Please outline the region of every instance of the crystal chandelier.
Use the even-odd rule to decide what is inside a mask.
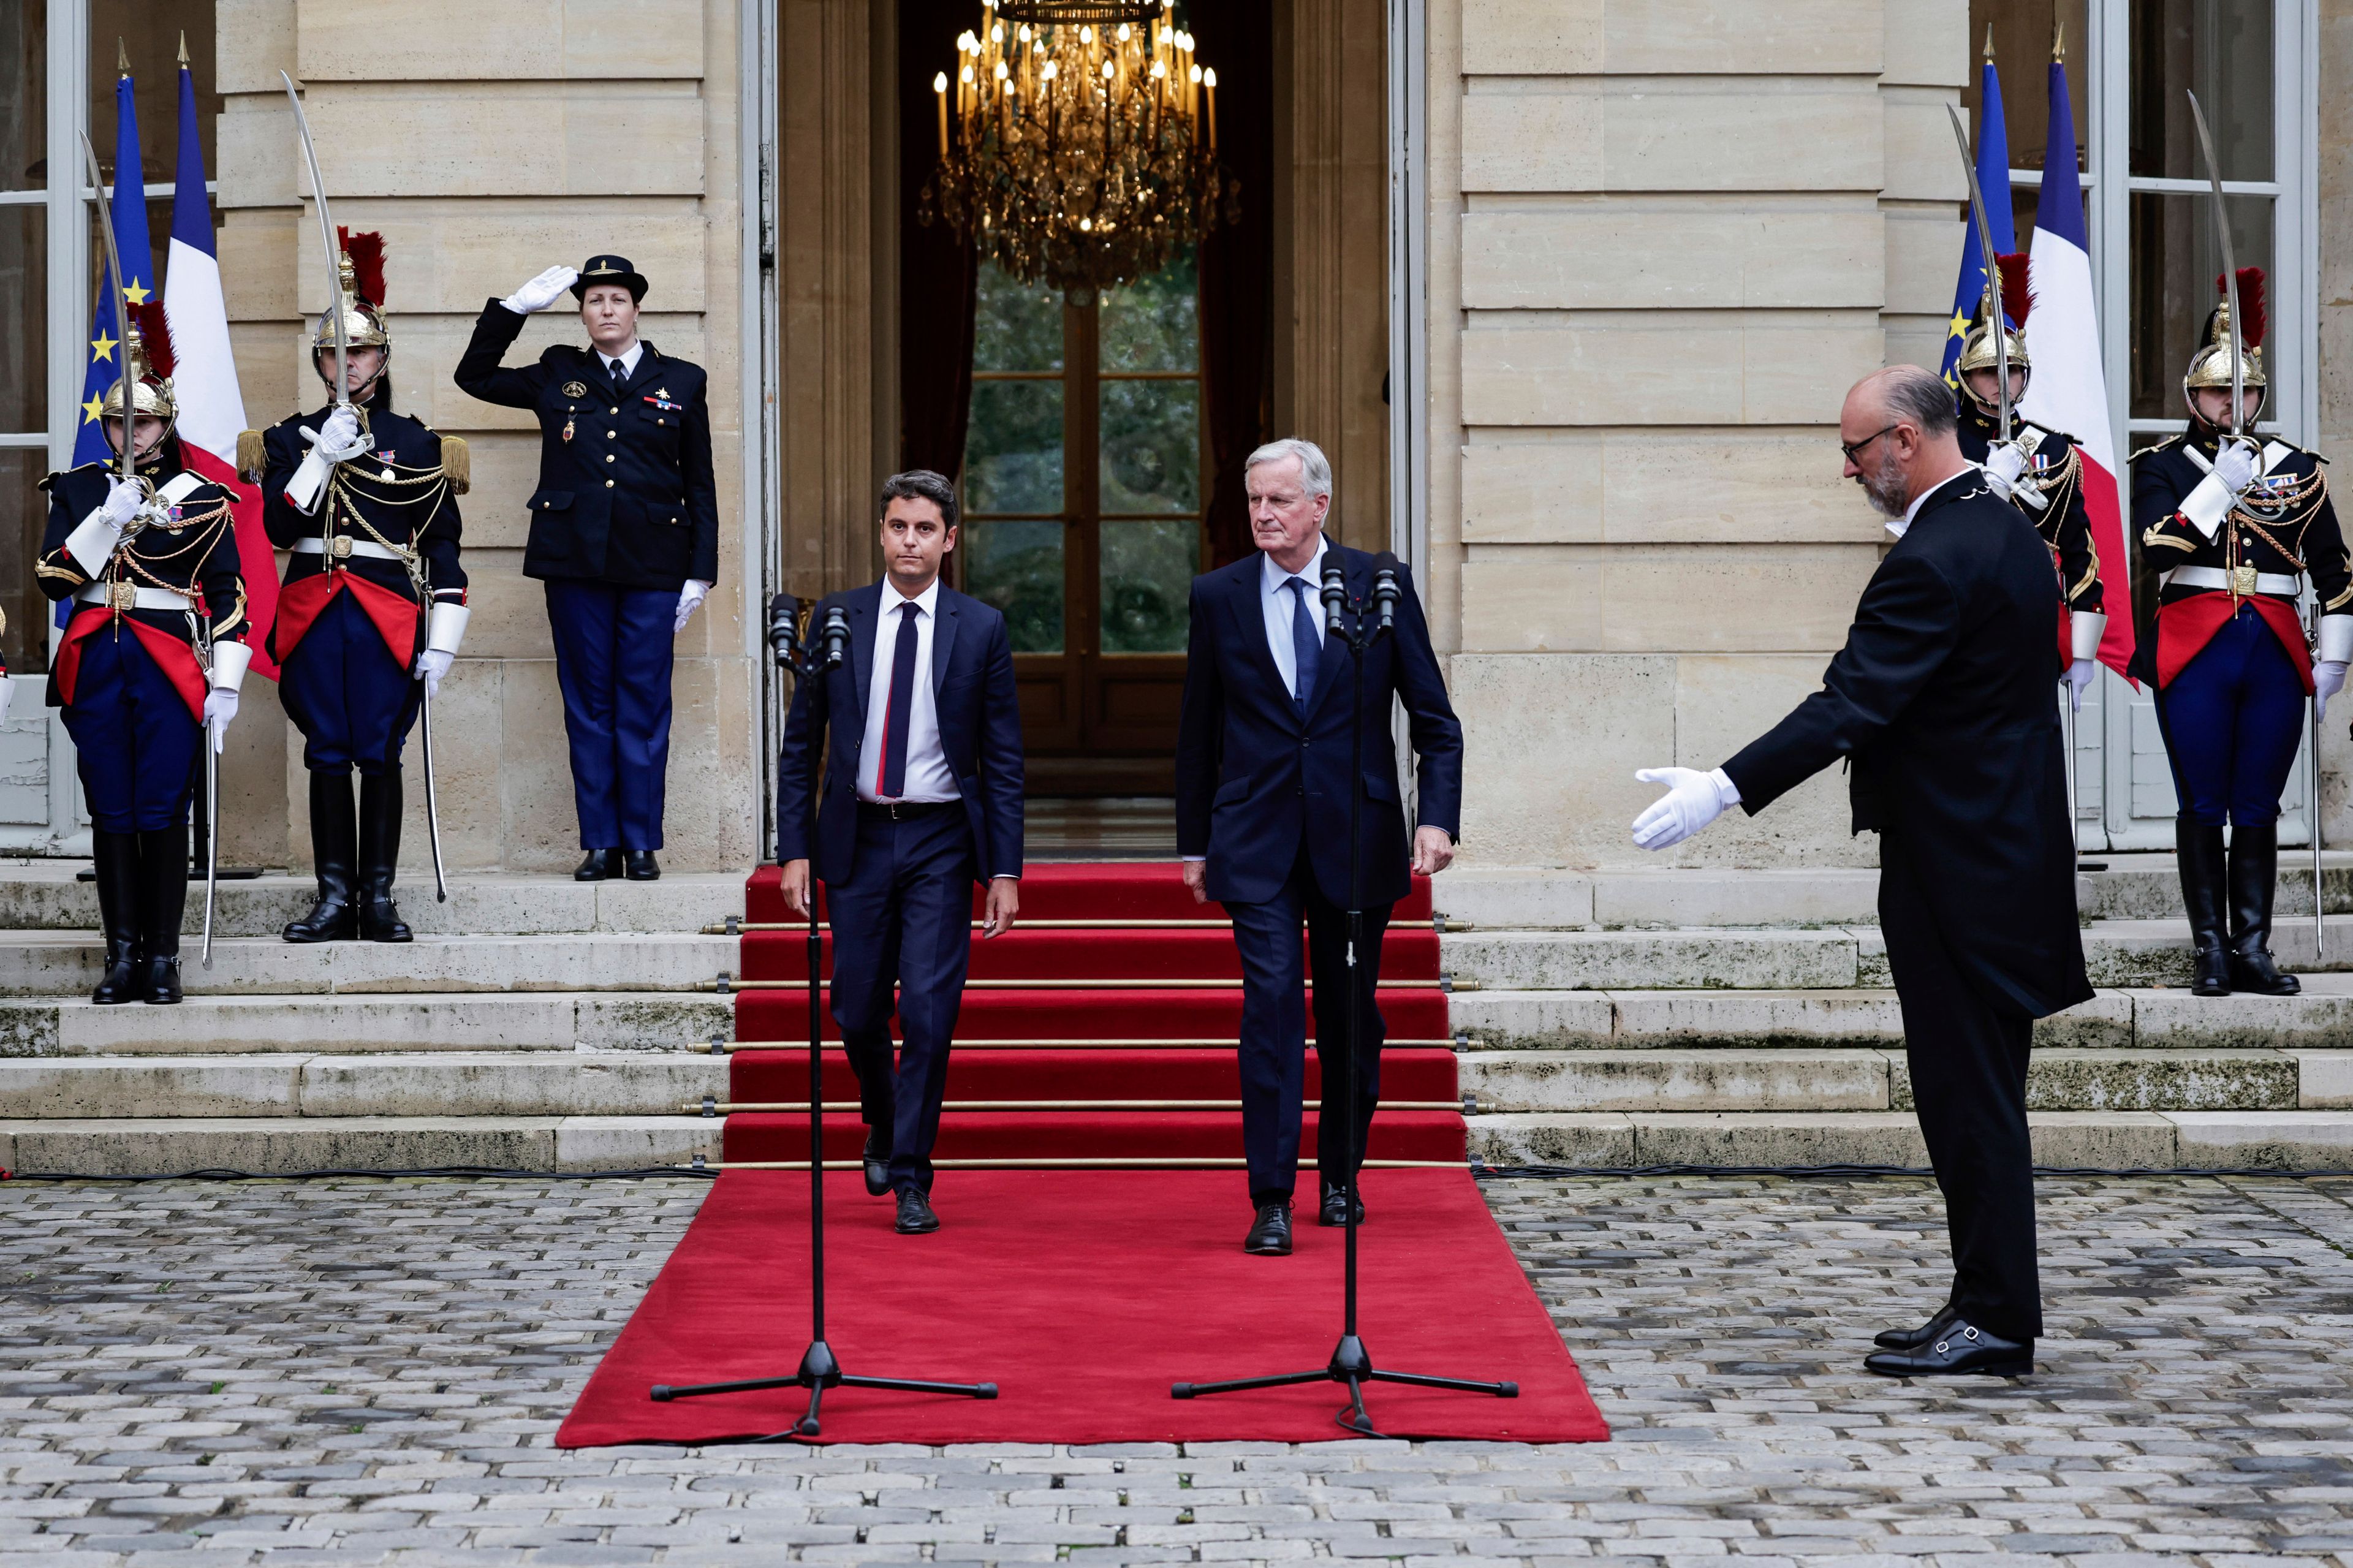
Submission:
[[[1020,281],[1046,285],[1083,304],[1095,291],[1150,275],[1240,211],[1238,184],[1217,163],[1216,72],[1195,62],[1193,37],[1175,26],[1169,0],[983,0],[981,26],[957,38],[957,69],[935,76],[940,163],[919,196],[918,221],[942,220],[977,246],[979,256]],[[1143,20],[1071,20],[1081,16],[1141,16]],[[1057,16],[1051,24],[1021,20],[1024,15]]]

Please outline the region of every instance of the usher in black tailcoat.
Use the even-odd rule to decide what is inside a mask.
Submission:
[[[1848,760],[1855,830],[1881,832],[1881,926],[1902,1009],[1916,1114],[1946,1201],[1956,1269],[1951,1302],[1968,1322],[2006,1338],[2031,1340],[2042,1331],[2025,1088],[2033,1019],[2091,997],[2079,934],[2052,632],[2061,602],[2051,555],[2035,528],[1969,468],[1933,491],[1865,588],[1846,643],[1829,667],[1822,687],[1773,730],[1723,765],[1752,815],[1821,768]]]

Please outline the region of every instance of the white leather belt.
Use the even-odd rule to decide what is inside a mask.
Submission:
[[[2228,592],[2232,586],[2231,574],[2221,569],[2203,566],[2179,566],[2169,570],[2160,578],[2161,585],[2176,585]],[[2301,580],[2297,575],[2258,573],[2253,579],[2253,592],[2295,597],[2301,591]]]
[[[125,583],[91,583],[78,590],[74,596],[78,602],[109,606],[120,610],[187,611],[194,605],[191,596],[178,592]]]
[[[312,554],[331,554],[339,560],[353,556],[397,562],[405,559],[400,552],[375,542],[345,535],[335,537],[330,545],[317,537],[307,536],[300,539],[290,547],[293,553]]]

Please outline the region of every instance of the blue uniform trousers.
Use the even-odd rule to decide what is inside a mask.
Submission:
[[[2243,605],[2157,697],[2156,703],[2181,813],[2202,826],[2263,824],[2278,818],[2281,798],[2304,732],[2306,694],[2297,669],[2269,624],[2250,605]]]
[[[883,809],[860,805],[852,876],[825,888],[832,935],[831,1011],[860,1084],[863,1121],[883,1132],[892,1152],[891,1177],[895,1189],[931,1191],[934,1176],[930,1155],[936,1140],[951,1044],[968,967],[976,858],[968,816],[959,802],[893,822]],[[893,1071],[890,1026],[894,987],[903,1042]]]
[[[311,772],[347,776],[354,766],[365,776],[397,774],[406,736],[415,721],[423,686],[396,662],[377,627],[352,592],[340,592],[332,598],[282,665],[280,689],[285,710],[305,738],[304,765]]]
[[[74,700],[62,708],[63,721],[77,748],[77,766],[95,829],[113,834],[163,831],[186,826],[202,729],[179,691],[129,627],[102,627],[81,643]]]
[[[1349,1172],[1342,1157],[1347,1054],[1346,910],[1325,898],[1317,884],[1303,842],[1289,878],[1272,899],[1258,903],[1226,902],[1241,963],[1244,994],[1239,1048],[1244,1145],[1252,1204],[1289,1201],[1293,1192],[1303,1122],[1307,973],[1319,977],[1313,1002],[1322,1086],[1318,1163],[1322,1181],[1337,1186]],[[1360,1034],[1354,1043],[1356,1072],[1356,1158],[1361,1164],[1379,1091],[1379,1059],[1386,1035],[1377,991],[1382,942],[1393,903],[1377,903],[1364,910],[1365,944],[1358,967]],[[1302,919],[1308,931],[1303,969]]]
[[[676,591],[628,589],[595,582],[556,579],[544,582],[565,720],[582,848],[661,849],[668,749],[672,713],[671,680]]]

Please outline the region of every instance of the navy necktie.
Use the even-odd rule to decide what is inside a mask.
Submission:
[[[920,606],[911,600],[901,604],[902,622],[896,637],[884,731],[884,760],[878,795],[887,799],[897,799],[904,794],[909,726],[917,654],[917,616]]]
[[[1320,657],[1322,639],[1307,598],[1306,580],[1294,575],[1287,579],[1283,585],[1294,592],[1294,605],[1292,629],[1295,670],[1294,700],[1303,717],[1311,702]]]

